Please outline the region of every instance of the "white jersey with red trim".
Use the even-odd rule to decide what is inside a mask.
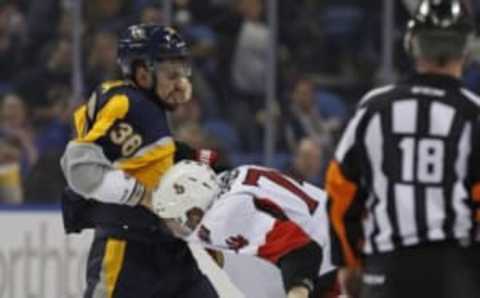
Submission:
[[[198,242],[207,247],[218,250],[256,256],[274,263],[289,252],[301,247],[313,240],[322,247],[323,257],[319,275],[326,273],[334,269],[331,261],[330,250],[329,224],[326,208],[326,195],[322,190],[308,183],[297,181],[273,169],[257,166],[241,166],[220,176],[223,192],[207,212],[195,231],[188,240]]]

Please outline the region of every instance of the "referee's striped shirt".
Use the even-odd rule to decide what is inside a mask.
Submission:
[[[428,242],[456,239],[470,239],[473,232],[475,212],[474,206],[480,202],[480,97],[464,88],[459,81],[451,77],[435,75],[417,75],[403,83],[375,89],[363,98],[345,130],[336,150],[334,159],[329,166],[326,179],[326,187],[330,201],[330,215],[333,229],[339,239],[343,260],[350,265],[356,265],[360,251],[368,255],[391,251],[401,247],[412,246]]]

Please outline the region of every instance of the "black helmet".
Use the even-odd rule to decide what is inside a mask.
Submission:
[[[415,14],[408,23],[407,30],[405,37],[405,47],[407,52],[414,57],[426,57],[435,59],[446,60],[465,55],[473,37],[475,30],[473,18],[461,0],[422,0]]]
[[[121,67],[123,74],[127,76],[131,75],[132,67],[132,63],[138,61],[143,61],[148,67],[153,67],[154,63],[169,59],[188,59],[190,54],[186,43],[182,37],[172,28],[167,26],[140,24],[128,27],[126,31],[121,34],[118,44],[118,61]]]

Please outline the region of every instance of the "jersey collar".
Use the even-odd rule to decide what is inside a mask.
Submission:
[[[431,74],[416,74],[407,79],[407,83],[411,84],[420,85],[426,85],[444,88],[459,88],[464,87],[460,80],[452,76],[445,75]]]

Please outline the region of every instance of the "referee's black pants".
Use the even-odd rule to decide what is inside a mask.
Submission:
[[[454,242],[439,242],[408,248],[404,248],[393,252],[366,257],[362,285],[361,298],[480,298],[480,246],[463,247]]]

